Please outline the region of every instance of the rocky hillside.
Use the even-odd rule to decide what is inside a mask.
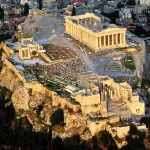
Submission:
[[[12,103],[16,112],[18,117],[27,117],[28,121],[32,124],[34,132],[35,131],[46,131],[50,129],[48,128],[52,128],[52,133],[53,137],[55,137],[59,134],[63,138],[70,136],[73,136],[75,133],[80,135],[83,139],[89,138],[91,137],[91,133],[90,132],[87,128],[86,123],[80,109],[80,105],[76,105],[72,104],[62,97],[53,91],[51,91],[38,82],[34,81],[27,82],[27,81],[22,73],[17,69],[15,65],[10,62],[7,58],[7,53],[3,52],[1,60],[2,60],[1,64],[0,81],[0,85],[1,87],[5,87],[11,94],[7,95]],[[70,121],[68,120],[68,116],[70,116]]]

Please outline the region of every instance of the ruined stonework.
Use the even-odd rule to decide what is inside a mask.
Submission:
[[[93,136],[98,132],[106,129],[109,124],[118,123],[120,119],[113,111],[111,112],[108,108],[108,97],[115,105],[121,101],[121,105],[124,105],[123,109],[128,107],[128,112],[130,109],[130,114],[143,115],[145,110],[145,106],[144,103],[140,102],[138,94],[133,93],[131,86],[127,82],[121,83],[117,83],[111,78],[105,76],[95,75],[96,74],[81,75],[79,80],[77,82],[77,87],[69,85],[61,91],[64,95],[59,94],[48,88],[42,84],[37,81],[32,80],[28,81],[25,77],[24,73],[17,68],[7,57],[13,52],[6,47],[2,45],[3,51],[2,59],[3,65],[0,75],[0,85],[7,88],[8,90],[12,92],[11,99],[16,112],[19,117],[27,117],[29,121],[33,126],[33,131],[43,131],[47,130],[52,127],[52,137],[60,136],[64,138],[70,137],[76,134],[80,135],[81,139],[87,140]],[[59,109],[61,113],[62,111],[62,116],[56,113]],[[66,97],[64,96],[67,91],[67,94],[71,97]],[[57,117],[62,117],[60,123]],[[93,81],[91,77],[95,78]]]
[[[127,46],[125,37],[126,29],[124,28],[120,28],[115,25],[113,27],[113,25],[109,27],[104,27],[104,26],[101,21],[101,19],[97,16],[91,13],[85,13],[87,14],[76,16],[68,16],[65,18],[66,26],[66,33],[70,35],[81,42],[82,42],[89,47],[95,50],[98,50],[112,48],[125,47]]]

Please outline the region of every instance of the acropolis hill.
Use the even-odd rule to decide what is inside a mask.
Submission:
[[[86,140],[90,138],[98,132],[106,129],[113,137],[117,137],[116,141],[121,148],[127,141],[119,142],[124,139],[127,135],[129,131],[129,124],[123,121],[127,119],[134,118],[138,119],[145,115],[145,104],[138,89],[140,85],[144,59],[144,51],[140,41],[135,47],[130,47],[131,41],[125,35],[127,30],[117,27],[113,28],[101,28],[101,32],[89,31],[84,27],[81,33],[81,37],[77,39],[76,32],[82,28],[80,25],[87,26],[93,23],[100,29],[100,19],[94,15],[90,14],[86,14],[78,17],[66,17],[64,25],[61,25],[64,20],[61,18],[56,19],[54,16],[42,14],[43,15],[28,16],[24,23],[20,24],[13,38],[0,45],[2,54],[1,58],[2,68],[0,76],[0,85],[7,88],[10,94],[14,108],[19,117],[27,117],[29,121],[33,126],[33,131],[47,131],[49,127],[53,127],[52,137],[60,136],[62,139],[76,134],[80,135],[82,139]],[[52,119],[60,115],[56,115],[60,110],[63,114],[63,119],[60,119],[60,122],[55,124]],[[146,130],[146,126],[142,124],[137,124],[138,129]],[[88,19],[87,15],[94,19]],[[114,78],[109,76],[110,74],[115,76]],[[65,26],[67,31],[65,34]],[[135,60],[139,58],[138,62]],[[96,40],[98,45],[95,44]]]

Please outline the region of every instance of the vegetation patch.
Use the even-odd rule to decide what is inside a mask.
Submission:
[[[133,71],[136,69],[135,66],[132,55],[131,54],[127,54],[123,59],[123,64],[125,67],[125,68],[130,70]]]

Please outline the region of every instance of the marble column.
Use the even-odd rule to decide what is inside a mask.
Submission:
[[[99,38],[97,37],[95,37],[95,45],[96,49],[99,49]]]
[[[101,36],[99,36],[98,39],[98,46],[100,49],[101,45]]]
[[[118,35],[117,33],[115,37],[116,39],[116,46],[118,43]]]
[[[112,34],[112,45],[114,45],[114,34]]]
[[[125,37],[125,32],[124,35],[124,43],[123,43],[124,45],[126,40]]]
[[[92,45],[92,37],[90,33],[90,45]]]
[[[107,39],[107,35],[105,35],[105,45],[108,46],[107,43],[108,45],[107,41],[108,43]]]
[[[116,89],[114,89],[114,97],[118,96],[117,95]]]
[[[104,36],[104,48],[106,45],[105,41],[106,43],[105,38],[105,34]]]
[[[92,39],[94,47],[96,45],[95,40],[95,38],[92,34]]]
[[[72,23],[70,26],[70,32],[72,35]]]
[[[120,34],[118,32],[117,37],[118,44],[120,44]]]
[[[110,38],[109,37],[110,37],[108,33],[108,46],[110,45]]]
[[[122,45],[124,42],[123,33],[121,33]]]

